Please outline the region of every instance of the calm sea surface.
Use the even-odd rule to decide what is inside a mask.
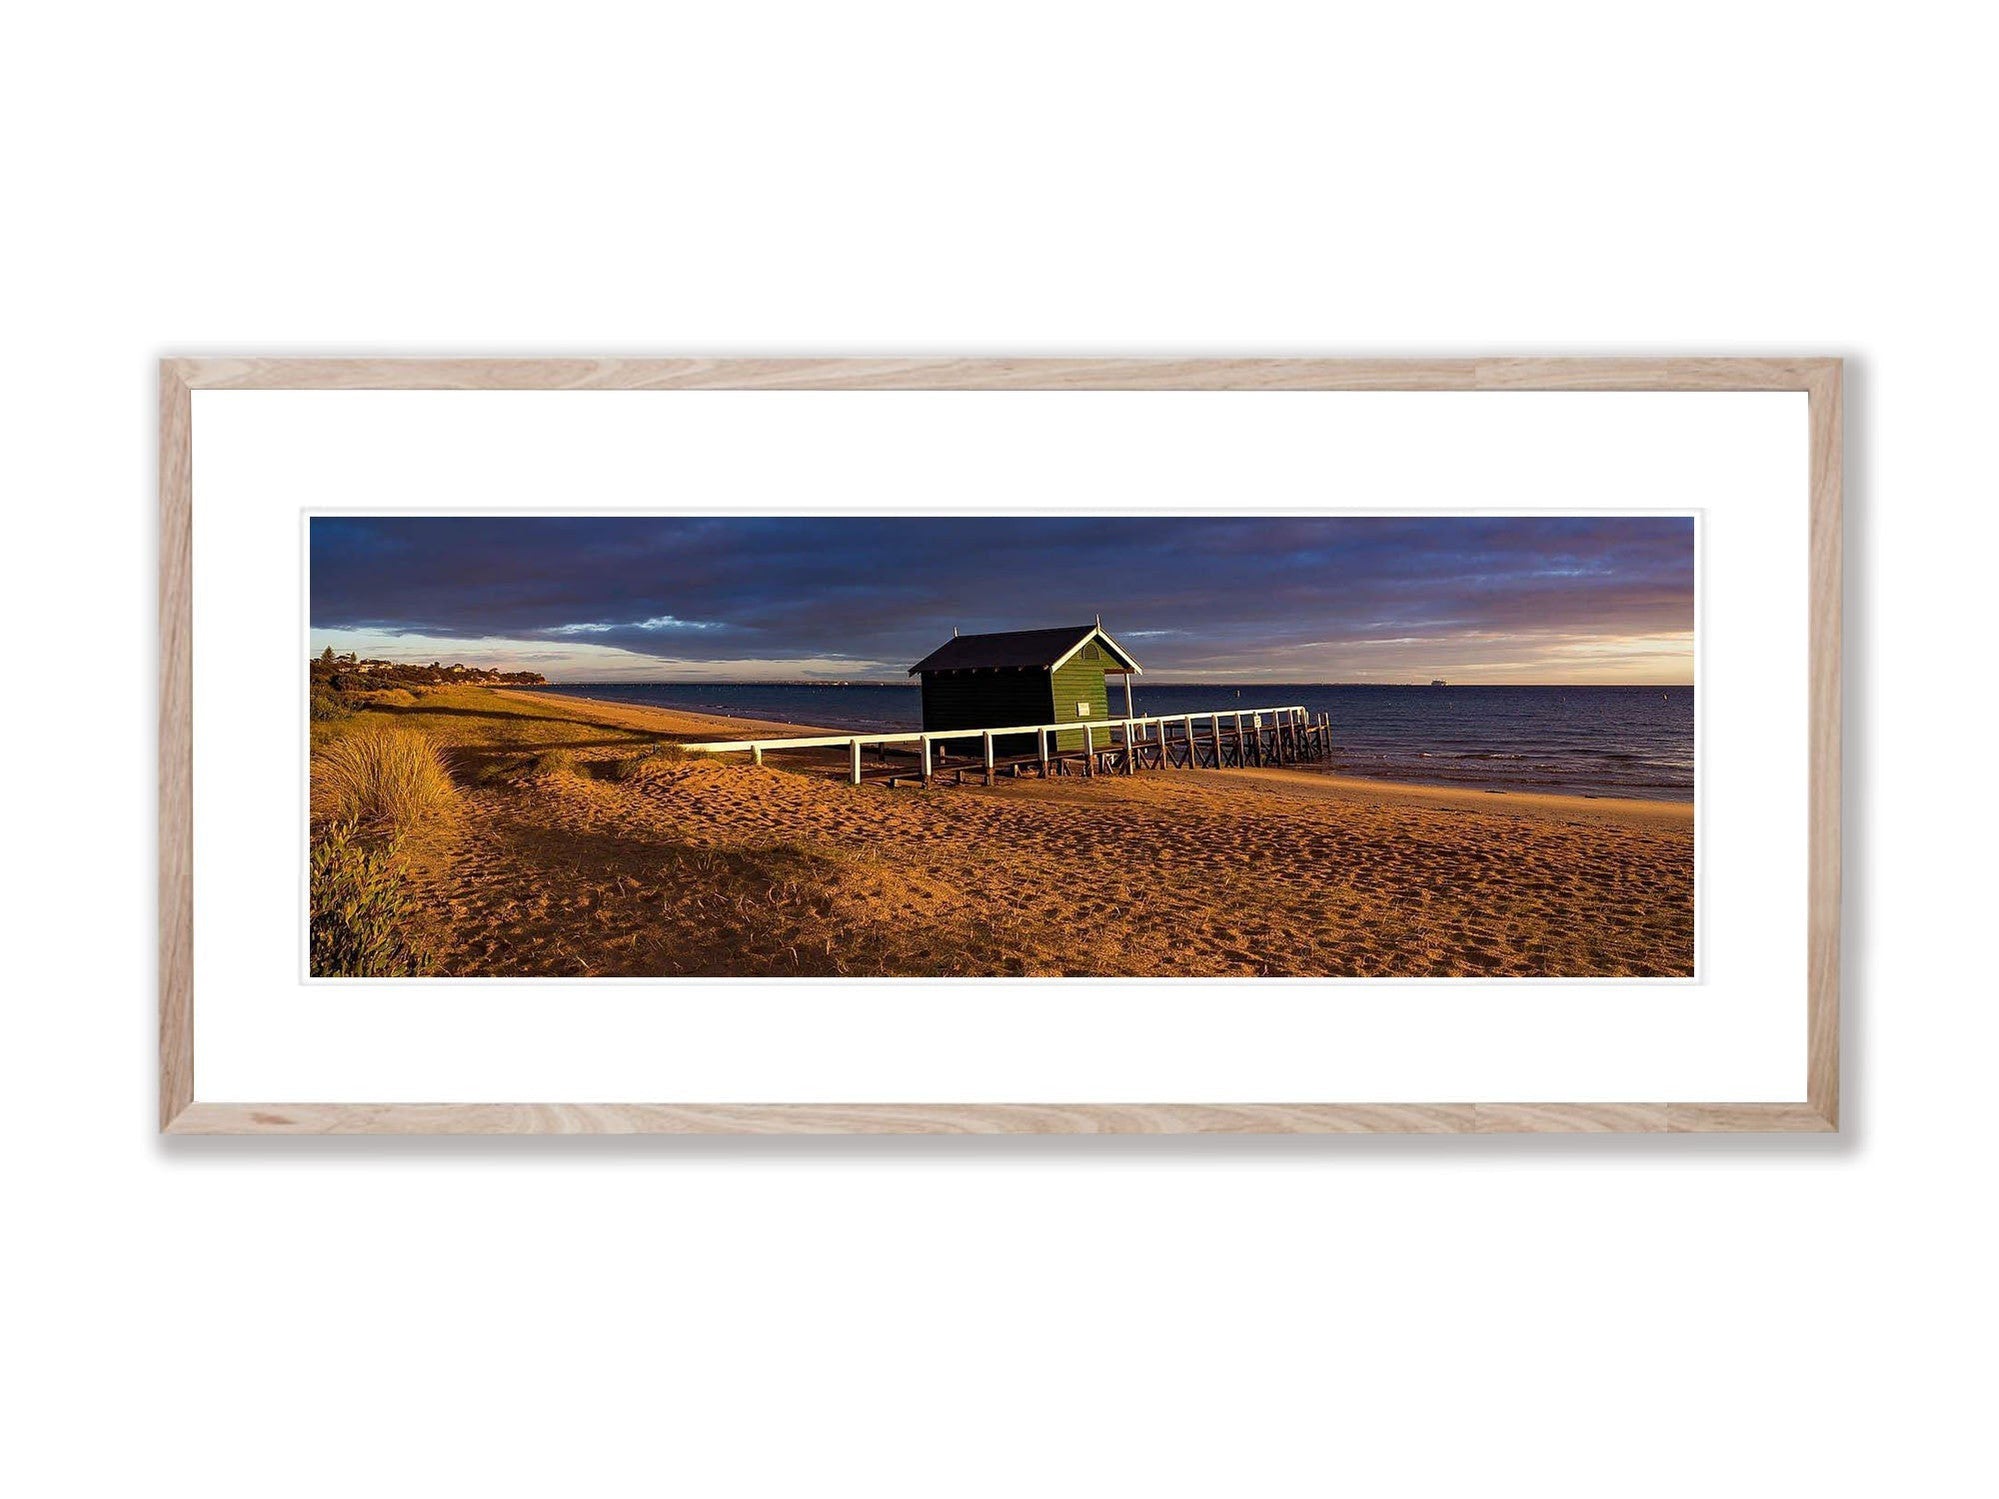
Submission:
[[[1254,686],[1137,686],[1134,705],[1142,716],[1294,705],[1330,715],[1335,755],[1331,768],[1355,774],[1424,783],[1691,801],[1694,784],[1694,700],[1692,688],[1584,687],[1411,687],[1259,684]],[[542,688],[579,696],[838,729],[913,729],[921,726],[918,690],[900,685],[591,684]],[[1113,713],[1123,709],[1122,687],[1112,682]]]

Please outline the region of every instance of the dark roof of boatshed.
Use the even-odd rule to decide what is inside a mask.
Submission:
[[[908,674],[966,670],[1052,668],[1063,663],[1094,636],[1130,672],[1142,671],[1137,662],[1097,626],[1095,624],[956,636],[910,668]]]

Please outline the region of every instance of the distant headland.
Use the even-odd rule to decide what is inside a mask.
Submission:
[[[529,671],[509,672],[437,662],[424,665],[358,658],[354,653],[339,655],[330,648],[310,660],[310,683],[315,698],[325,693],[344,696],[450,685],[488,685],[535,686],[547,684],[544,675]]]

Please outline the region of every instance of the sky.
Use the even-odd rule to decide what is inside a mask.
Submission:
[[[1096,616],[1156,682],[1692,683],[1695,523],[1688,517],[1115,517],[925,518],[323,517],[310,521],[311,648],[380,659],[539,671],[555,682],[827,680],[894,680],[951,634],[1089,623]]]

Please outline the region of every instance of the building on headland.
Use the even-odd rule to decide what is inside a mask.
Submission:
[[[922,678],[922,728],[927,732],[1046,724],[1103,723],[1111,719],[1107,676],[1120,674],[1125,681],[1124,717],[1132,714],[1132,678],[1143,671],[1135,659],[1104,632],[1099,618],[1095,624],[957,636],[909,668],[908,674]],[[1001,755],[1031,753],[1035,748],[1033,736],[1008,736],[994,748]],[[1079,727],[1052,736],[1058,750],[1082,750],[1085,738]]]

